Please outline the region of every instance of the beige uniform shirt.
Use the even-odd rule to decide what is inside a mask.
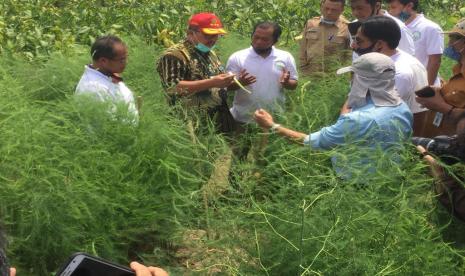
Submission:
[[[302,39],[300,43],[300,69],[305,76],[316,72],[327,72],[332,68],[331,64],[337,64],[339,65],[349,58],[350,54],[349,35],[347,24],[350,23],[341,15],[334,25],[322,23],[321,24],[320,17],[315,17],[307,21],[307,22],[302,34]]]

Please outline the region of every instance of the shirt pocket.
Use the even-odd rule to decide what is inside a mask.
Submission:
[[[306,32],[305,37],[308,40],[317,40],[319,37],[319,32],[316,30],[310,30]]]

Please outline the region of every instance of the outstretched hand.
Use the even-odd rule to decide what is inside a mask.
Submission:
[[[244,86],[246,86],[256,82],[256,77],[252,75],[251,75],[244,69],[242,69],[239,73],[238,79],[240,83]]]
[[[254,118],[258,125],[264,129],[268,130],[269,129],[273,126],[274,122],[272,117],[268,112],[263,109],[257,109],[254,114]]]

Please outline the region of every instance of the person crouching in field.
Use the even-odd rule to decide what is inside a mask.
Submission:
[[[267,111],[260,109],[255,112],[255,119],[259,126],[285,137],[316,149],[328,150],[340,145],[346,145],[355,144],[360,155],[356,155],[349,161],[332,157],[333,166],[340,177],[350,179],[361,172],[374,172],[373,164],[377,163],[375,152],[381,148],[391,159],[395,159],[402,143],[408,139],[411,133],[413,116],[407,105],[402,101],[395,89],[395,64],[388,56],[378,53],[370,53],[357,58],[352,66],[339,69],[338,74],[349,72],[354,72],[352,87],[348,97],[348,104],[351,109],[348,113],[341,114],[336,123],[318,131],[307,134],[292,130],[275,123],[272,117]]]
[[[126,68],[128,51],[126,46],[121,39],[115,36],[109,35],[97,38],[91,47],[91,51],[92,63],[85,66],[85,70],[75,90],[75,95],[90,95],[103,102],[108,101],[114,104],[123,103],[128,105],[128,110],[134,117],[137,120],[138,115],[132,91],[125,85],[120,75]]]

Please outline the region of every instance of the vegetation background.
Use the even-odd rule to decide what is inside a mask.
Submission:
[[[144,0],[93,1],[63,0],[4,0],[0,5],[0,216],[8,231],[10,260],[19,270],[19,275],[52,275],[72,252],[84,251],[124,264],[135,259],[167,268],[173,274],[227,274],[260,275],[360,274],[373,275],[402,274],[416,275],[431,274],[463,275],[465,271],[465,246],[464,225],[450,217],[436,202],[431,180],[411,145],[407,147],[402,164],[385,171],[387,157],[379,153],[379,172],[370,179],[362,175],[349,183],[338,179],[331,168],[329,157],[335,154],[349,161],[354,152],[352,148],[322,153],[294,146],[277,137],[271,137],[266,154],[266,166],[246,162],[234,164],[230,186],[220,191],[208,188],[217,157],[227,151],[226,141],[212,131],[193,140],[183,122],[170,115],[154,65],[163,48],[183,37],[186,21],[192,13],[209,10],[218,13],[231,34],[220,41],[218,50],[224,62],[232,52],[248,46],[250,29],[254,22],[263,19],[277,20],[285,30],[279,46],[296,53],[295,40],[307,18],[318,15],[319,2],[299,0],[230,1],[226,0],[209,1],[195,0],[165,2]],[[139,126],[128,124],[124,108],[113,118],[108,118],[104,105],[71,96],[85,64],[89,62],[89,46],[95,37],[109,33],[123,36],[129,47],[129,63],[124,75],[126,84],[144,100]],[[347,92],[347,79],[329,74],[310,79],[302,78],[296,92],[290,94],[286,113],[277,114],[277,121],[303,131],[315,130],[334,121]],[[421,5],[425,13],[446,29],[465,16],[465,6],[461,0],[426,1]],[[451,63],[445,59],[440,72],[448,77]]]

